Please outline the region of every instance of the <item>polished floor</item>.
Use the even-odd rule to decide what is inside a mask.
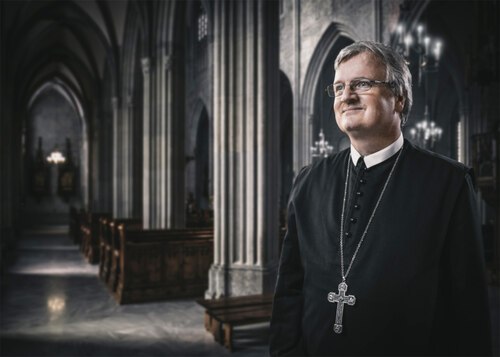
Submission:
[[[232,354],[214,341],[212,336],[203,328],[203,309],[191,299],[119,306],[114,301],[97,277],[97,267],[86,263],[78,249],[70,240],[65,226],[54,226],[24,232],[19,242],[16,256],[1,284],[0,325],[0,356],[222,356],[267,356],[268,323],[235,328],[234,337],[235,350]],[[490,288],[495,356],[499,355],[499,313],[500,297],[498,288]]]
[[[213,340],[213,336],[204,329],[202,308],[192,300],[180,300],[119,306],[113,300],[105,287],[97,277],[97,267],[86,263],[78,249],[72,243],[66,233],[68,227],[48,227],[43,230],[25,232],[20,241],[17,256],[2,284],[0,318],[0,356],[220,356],[267,356],[268,324],[258,324],[246,327],[235,328],[235,349],[232,354]]]

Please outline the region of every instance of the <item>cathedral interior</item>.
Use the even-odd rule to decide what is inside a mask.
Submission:
[[[495,0],[238,0],[1,0],[0,7],[0,249],[1,288],[0,355],[95,356],[267,355],[268,322],[265,318],[234,328],[234,349],[218,342],[204,326],[204,309],[196,300],[268,294],[273,292],[286,220],[287,203],[293,179],[304,165],[349,147],[349,140],[338,128],[332,115],[332,101],[323,90],[334,77],[333,61],[342,48],[358,40],[375,40],[392,46],[405,55],[413,76],[414,105],[402,135],[413,143],[474,168],[479,217],[482,228],[495,354],[499,355],[499,304],[500,219],[499,215],[500,27],[500,3]],[[179,289],[125,289],[121,282],[110,288],[105,244],[100,232],[113,220],[120,240],[124,231],[117,224],[140,224],[143,230],[182,232],[193,245],[183,245],[187,256],[173,263],[186,267]],[[154,241],[134,263],[146,266],[138,279],[154,279],[156,268],[165,263],[159,251],[165,247]]]

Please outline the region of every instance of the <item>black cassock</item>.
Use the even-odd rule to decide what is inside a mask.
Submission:
[[[344,305],[342,334],[333,331],[337,306],[326,299],[330,292],[339,293],[338,286],[341,280],[339,233],[347,164],[352,166],[345,215],[344,263],[347,268],[397,155],[367,169],[355,169],[348,150],[321,160],[303,169],[296,178],[289,201],[287,233],[284,240],[274,301],[270,335],[270,355],[489,355],[491,350],[490,323],[481,236],[470,169],[457,162],[414,146],[405,140],[400,158],[346,281],[348,288],[346,295],[355,295],[355,305]]]

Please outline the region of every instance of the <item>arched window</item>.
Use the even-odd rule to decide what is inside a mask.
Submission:
[[[201,2],[198,2],[196,7],[195,18],[194,18],[197,28],[195,33],[194,50],[194,59],[195,67],[198,72],[206,70],[208,63],[208,18],[207,13]]]
[[[198,17],[197,23],[198,29],[197,34],[198,32],[198,42],[200,42],[206,39],[208,32],[208,20],[207,15],[200,3],[201,8]]]

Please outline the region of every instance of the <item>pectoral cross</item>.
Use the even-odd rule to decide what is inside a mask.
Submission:
[[[346,303],[351,306],[355,304],[356,299],[354,295],[345,295],[348,287],[344,281],[339,284],[338,289],[339,289],[339,293],[332,292],[328,293],[328,301],[332,303],[337,303],[336,315],[334,327],[334,332],[338,334],[342,333],[342,321],[344,306]]]

